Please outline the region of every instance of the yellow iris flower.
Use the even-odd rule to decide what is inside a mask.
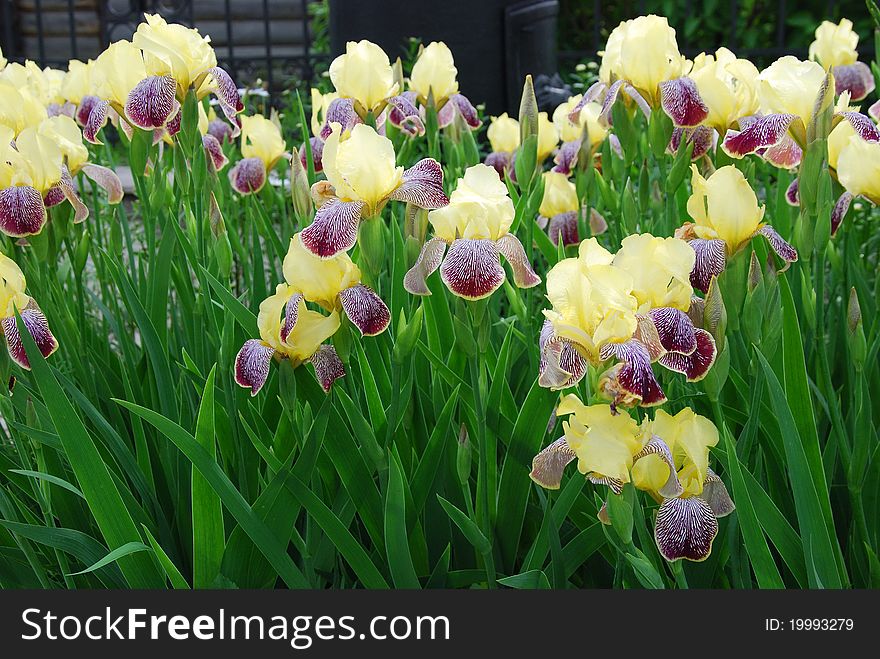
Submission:
[[[0,97],[3,101],[0,105],[0,125],[10,128],[14,136],[18,135],[24,128],[35,126],[48,116],[45,106],[25,87],[19,88],[13,82],[0,78]]]
[[[419,55],[412,69],[409,82],[409,88],[417,93],[419,100],[425,103],[431,94],[438,109],[452,95],[458,93],[457,71],[452,52],[444,42],[431,42]]]
[[[765,209],[758,204],[757,196],[740,170],[732,165],[725,166],[717,170],[707,179],[700,174],[696,166],[692,164],[692,184],[693,192],[687,203],[688,212],[695,221],[694,231],[700,239],[722,239],[726,244],[727,252],[731,255],[737,253],[761,227]]]
[[[643,443],[647,443],[653,435],[661,438],[669,448],[683,492],[681,496],[696,496],[702,494],[705,481],[709,472],[709,449],[719,444],[719,432],[710,420],[695,413],[691,408],[686,407],[673,416],[661,409],[657,411],[653,421],[646,421],[643,425],[644,434]],[[640,458],[632,466],[633,484],[638,488],[654,493],[657,498],[661,498],[658,493],[668,481],[670,474],[670,468],[664,459],[658,454],[651,454]]]
[[[857,33],[853,31],[853,22],[844,17],[837,25],[829,21],[823,21],[815,31],[815,39],[809,46],[809,59],[818,61],[827,71],[836,66],[850,65],[856,62],[858,58],[857,48],[859,37]]]
[[[428,216],[429,221],[433,228],[435,236],[449,243],[453,242],[456,238],[497,240],[508,233],[514,219],[515,213],[514,205],[508,194],[507,187],[492,169],[484,165],[478,165],[467,169],[450,196],[450,203],[445,207],[431,211]]]
[[[346,52],[334,59],[330,66],[329,74],[336,90],[341,97],[351,98],[361,104],[365,111],[378,111],[386,99],[396,95],[399,91],[388,56],[381,47],[367,40],[357,42],[351,41],[346,44]]]
[[[132,39],[133,45],[142,50],[147,74],[159,76],[170,75],[174,77],[178,88],[178,95],[181,99],[193,83],[197,82],[207,71],[217,65],[216,56],[210,42],[210,37],[202,37],[196,29],[177,24],[169,24],[161,16],[154,14],[145,14],[145,22],[140,23]]]
[[[286,146],[279,127],[276,123],[261,115],[241,116],[241,155],[246,158],[259,158],[263,163],[267,171],[272,169],[284,153]]]
[[[735,127],[740,118],[753,115],[759,110],[757,87],[758,70],[750,61],[736,57],[734,53],[725,48],[719,48],[714,55],[702,53],[695,58],[689,77],[695,82],[700,95],[708,109],[708,114],[702,123],[717,130],[723,136],[728,128]]]
[[[623,239],[620,249],[614,257],[612,264],[626,271],[633,279],[632,295],[637,299],[640,313],[647,313],[651,308],[672,307],[685,312],[689,309],[693,292],[689,277],[695,262],[695,252],[685,241],[677,238],[656,237],[649,234],[633,234]]]
[[[15,139],[15,148],[11,144],[11,130],[0,128],[0,189],[17,186],[31,186],[43,195],[61,180],[62,150],[54,140],[41,133],[34,127],[27,127]]]
[[[360,201],[365,203],[364,217],[371,217],[379,213],[392,192],[400,186],[404,169],[396,165],[394,148],[392,142],[367,125],[357,124],[346,139],[341,133],[341,126],[333,122],[331,135],[327,138],[323,151],[323,171],[341,201]]]

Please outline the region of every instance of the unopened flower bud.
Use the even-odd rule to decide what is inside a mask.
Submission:
[[[457,448],[456,463],[457,475],[461,484],[467,483],[470,477],[472,457],[472,450],[466,425],[462,422],[459,433]]]
[[[297,149],[293,147],[290,162],[291,194],[294,210],[297,216],[302,220],[306,220],[311,215],[312,209],[312,201],[307,172],[304,168],[299,154]]]

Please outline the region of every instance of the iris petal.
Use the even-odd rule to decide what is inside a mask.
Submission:
[[[541,282],[541,278],[535,273],[526,255],[522,244],[516,236],[508,233],[504,235],[495,242],[499,252],[505,257],[511,267],[513,272],[514,283],[520,288],[530,288],[535,286]]]
[[[449,204],[449,199],[443,191],[443,173],[441,164],[432,158],[424,158],[403,172],[401,183],[390,195],[390,199],[413,204],[421,208],[430,209],[437,209]]]
[[[692,354],[697,348],[696,340],[694,336],[694,326],[686,313],[678,309],[670,307],[659,307],[649,311],[649,316],[657,329],[658,336],[661,344],[666,351],[680,353],[686,355]]]
[[[672,453],[667,443],[661,438],[656,435],[653,435],[640,452],[633,456],[633,462],[649,455],[657,455],[666,464],[669,469],[669,473],[667,481],[657,492],[665,498],[674,498],[679,496],[683,491],[683,487],[678,477]]]
[[[177,85],[175,79],[169,75],[147,77],[136,85],[129,94],[124,109],[126,118],[134,125],[145,130],[151,130],[164,127],[175,114],[179,111],[180,107],[175,97]]]
[[[442,279],[451,292],[465,299],[478,300],[489,296],[500,287],[505,278],[505,273],[499,262],[499,249],[494,241],[487,239],[467,239],[461,238],[453,241],[440,269]]]
[[[661,365],[669,369],[686,375],[687,380],[692,382],[701,380],[706,375],[713,364],[717,355],[717,348],[713,337],[708,331],[695,327],[694,333],[696,348],[690,355],[674,352],[669,352],[658,360]]]
[[[782,238],[774,228],[769,225],[763,225],[756,233],[756,235],[761,235],[765,237],[773,250],[785,263],[783,270],[787,269],[789,264],[798,260],[798,254],[794,247]]]
[[[837,200],[831,214],[831,236],[835,235],[846,216],[853,198],[852,194],[845,191]]]
[[[360,201],[345,202],[338,199],[332,198],[319,207],[312,223],[301,234],[301,239],[304,245],[313,253],[323,258],[329,258],[341,252],[350,250],[357,241],[358,228],[364,203]]]
[[[694,81],[686,77],[682,77],[671,80],[664,81],[659,84],[661,100],[661,106],[668,116],[673,120],[673,124],[678,127],[694,127],[701,123],[708,115],[708,107],[702,99]]]
[[[41,195],[35,188],[28,186],[16,186],[0,190],[0,231],[11,237],[23,237],[40,233],[47,220],[47,212]]]
[[[240,195],[247,195],[259,191],[264,186],[267,175],[264,163],[259,157],[243,158],[230,170],[228,176],[232,186]]]
[[[547,489],[559,489],[565,467],[576,458],[575,452],[570,448],[566,439],[562,437],[549,445],[533,458],[531,471],[529,475],[534,482]]]
[[[867,97],[875,88],[874,77],[869,67],[862,62],[856,62],[850,65],[841,65],[831,68],[835,83],[835,93],[839,96],[845,91],[849,92],[852,101],[859,101]]]
[[[322,345],[314,355],[309,360],[312,364],[315,370],[316,377],[324,392],[329,392],[334,382],[346,374],[344,366],[337,353],[333,347],[328,345]]]
[[[120,203],[124,195],[124,190],[121,182],[117,174],[112,170],[96,164],[86,163],[80,171],[108,193],[108,203],[115,204]]]
[[[685,498],[674,498],[664,500],[658,511],[654,529],[655,541],[662,556],[668,561],[675,561],[683,558],[695,562],[703,561],[710,555],[713,541],[718,531],[718,522],[709,504],[703,499],[697,496]]]
[[[611,343],[604,345],[600,351],[600,358],[604,360],[613,357],[624,363],[617,375],[617,384],[624,390],[639,398],[643,406],[659,405],[666,401],[666,397],[655,377],[651,365],[650,356],[647,348],[637,341],[632,340],[620,343]]]
[[[690,246],[694,249],[696,256],[694,267],[690,275],[690,281],[694,288],[706,293],[713,276],[719,275],[726,267],[726,246],[724,241],[717,239],[696,239],[688,240]]]
[[[236,357],[234,370],[236,383],[240,386],[251,390],[251,396],[255,396],[263,386],[268,376],[271,362],[275,352],[273,348],[259,340],[249,339],[242,347]]]
[[[58,343],[49,328],[47,320],[34,301],[30,300],[27,306],[20,313],[24,326],[33,339],[44,358],[48,357],[58,348]],[[30,364],[23,346],[15,316],[2,319],[3,331],[9,353],[12,359],[20,366],[25,369],[30,369]]]
[[[785,136],[791,125],[797,118],[795,114],[769,114],[765,116],[753,118],[749,121],[742,131],[729,130],[726,135],[722,144],[723,150],[732,157],[739,158],[763,148],[771,147],[776,144]]]
[[[415,263],[404,277],[404,289],[414,295],[432,295],[425,280],[441,265],[447,244],[441,239],[436,237],[425,242]]]
[[[380,334],[388,327],[390,320],[390,311],[381,298],[370,288],[362,284],[358,284],[340,292],[340,298],[342,306],[346,314],[352,322],[360,331],[363,336],[374,336]]]

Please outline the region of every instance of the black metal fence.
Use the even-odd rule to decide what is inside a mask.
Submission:
[[[292,79],[312,81],[327,54],[314,52],[311,25],[321,4],[311,0],[0,0],[0,45],[6,58],[12,61],[36,60],[41,66],[66,67],[68,60],[95,58],[110,42],[131,37],[145,12],[158,13],[169,21],[197,27],[202,34],[210,35],[220,63],[238,81],[252,83],[261,79],[273,90]]]
[[[68,60],[95,57],[109,42],[130,37],[145,12],[157,12],[168,20],[198,27],[203,34],[210,34],[220,62],[238,81],[250,83],[260,80],[276,91],[294,80],[311,82],[328,61],[325,26],[321,48],[316,50],[314,24],[326,10],[326,1],[314,0],[0,0],[0,46],[8,60],[32,59],[44,66],[65,67]],[[593,59],[619,21],[648,13],[666,14],[677,31],[680,48],[688,56],[724,45],[762,65],[787,52],[804,57],[816,25],[823,19],[852,18],[862,37],[859,48],[865,60],[874,54],[870,20],[863,0],[624,0],[560,0],[558,52],[561,69],[567,69],[580,60]],[[393,15],[386,0],[362,0],[373,3],[393,21]],[[485,26],[474,26],[476,37]],[[468,17],[462,16],[463,30]]]

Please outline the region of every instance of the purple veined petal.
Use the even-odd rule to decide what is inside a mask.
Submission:
[[[511,170],[511,154],[506,152],[492,152],[487,155],[484,161],[485,164],[494,168],[498,173],[503,181],[505,174],[506,171]]]
[[[175,79],[169,75],[162,76],[150,76],[139,82],[129,94],[124,108],[125,116],[133,125],[145,130],[151,130],[164,127],[179,111],[179,104],[175,97],[177,87]]]
[[[656,361],[667,352],[661,340],[657,325],[648,314],[636,314],[636,319],[637,323],[633,338],[645,347],[648,352],[649,358],[652,363]]]
[[[788,268],[789,264],[798,261],[798,254],[795,248],[782,238],[772,226],[765,224],[755,232],[755,235],[761,235],[765,237],[773,250],[785,263],[782,271]]]
[[[795,207],[799,206],[799,178],[794,178],[787,188],[785,195],[787,204]]]
[[[300,293],[295,293],[287,301],[285,305],[285,313],[279,333],[279,337],[282,344],[292,347],[288,342],[288,337],[293,330],[297,322],[300,303],[304,300],[304,296]]]
[[[388,118],[392,125],[396,126],[406,133],[411,136],[423,135],[425,132],[425,127],[417,107],[404,95],[398,95],[386,100],[390,108]]]
[[[694,127],[700,124],[708,115],[708,108],[702,99],[695,83],[689,77],[681,77],[671,80],[664,81],[659,84],[661,101],[661,107],[672,120],[674,125],[678,127]]]
[[[695,329],[690,319],[686,313],[678,309],[670,307],[660,307],[649,310],[648,315],[655,325],[661,345],[665,351],[690,355],[696,350],[697,346],[694,334]]]
[[[845,218],[854,196],[850,193],[845,191],[837,200],[831,214],[831,235],[834,236]]]
[[[840,115],[850,123],[860,137],[867,142],[876,142],[880,141],[880,130],[869,117],[858,112],[841,112]]]
[[[79,125],[84,128],[88,123],[89,117],[95,105],[101,102],[101,99],[93,95],[87,95],[81,98],[79,105],[77,107],[74,117]]]
[[[797,119],[796,115],[790,114],[771,114],[760,117],[752,117],[746,122],[740,122],[745,128],[741,131],[728,130],[722,145],[723,151],[736,159],[755,152],[760,149],[773,146],[781,140],[787,133],[792,123]]]
[[[690,276],[690,281],[693,287],[705,293],[707,292],[713,276],[718,276],[726,268],[726,245],[724,241],[719,239],[702,239],[696,238],[688,241],[696,255],[695,264]]]
[[[108,203],[113,204],[120,203],[124,195],[124,190],[121,182],[117,174],[111,169],[91,163],[87,163],[81,168],[82,173],[108,193]]]
[[[539,367],[539,386],[553,390],[560,390],[574,386],[585,376],[587,369],[587,362],[570,340],[554,336],[542,343]],[[542,334],[550,321],[546,321]],[[552,325],[550,329],[552,334]]]
[[[41,195],[35,188],[28,186],[16,186],[0,190],[0,231],[11,237],[19,238],[39,234],[47,220],[47,212]]]
[[[845,91],[849,92],[852,101],[860,101],[867,97],[875,88],[874,77],[869,67],[862,62],[856,62],[850,65],[841,65],[831,68],[835,83],[835,93],[839,96]]]
[[[255,396],[266,382],[269,372],[270,364],[275,353],[274,349],[260,340],[252,339],[246,341],[236,356],[234,371],[235,382],[240,386],[251,390],[251,396]]]
[[[639,109],[641,110],[646,119],[650,118],[651,108],[648,102],[634,86],[627,84],[624,88],[624,93],[634,101]]]
[[[600,358],[604,360],[614,357],[623,364],[617,375],[617,383],[620,388],[639,398],[642,406],[652,406],[662,404],[667,399],[655,377],[651,365],[650,356],[647,348],[635,339],[620,343],[608,343],[601,347]]]
[[[89,209],[83,202],[75,189],[73,180],[66,166],[62,166],[62,175],[58,185],[64,196],[74,209],[74,223],[77,224],[86,220],[89,215]]]
[[[569,176],[576,166],[581,145],[581,140],[577,139],[562,143],[554,157],[555,166],[552,171]]]
[[[58,347],[58,343],[51,332],[46,318],[37,306],[32,298],[20,313],[24,325],[34,341],[44,358],[48,358]],[[3,331],[10,356],[15,363],[26,370],[30,370],[30,363],[27,357],[20,335],[15,316],[2,319]]]
[[[225,154],[219,141],[212,134],[208,133],[202,137],[203,147],[207,155],[215,172],[222,170],[228,163],[228,159]]]
[[[656,435],[652,435],[650,439],[646,444],[637,454],[633,456],[633,462],[650,455],[656,455],[664,461],[669,469],[669,475],[667,481],[657,492],[665,498],[669,499],[677,497],[681,495],[683,491],[683,487],[678,477],[672,453],[667,443],[661,438]]]
[[[620,91],[627,82],[623,80],[617,80],[609,86],[603,100],[602,107],[598,118],[601,123],[607,126],[611,124],[611,114],[614,103],[616,102]],[[578,121],[579,117],[575,115],[575,121]]]
[[[550,444],[536,455],[532,461],[532,467],[529,477],[537,484],[546,489],[554,490],[559,489],[565,467],[576,458],[576,454],[570,447],[566,439],[562,437]]]
[[[545,319],[539,334],[539,350],[543,351],[548,342],[557,338],[552,323],[549,319]]]
[[[608,225],[605,219],[595,208],[591,208],[589,215],[589,224],[592,235],[599,235],[605,233],[608,229]]]
[[[229,180],[234,190],[242,195],[247,195],[259,191],[265,185],[267,174],[263,161],[259,158],[255,157],[241,159],[228,173]]]
[[[580,243],[578,224],[578,211],[569,211],[553,216],[549,221],[547,227],[547,232],[551,242],[557,246],[561,239],[563,246],[575,245]]]
[[[350,320],[360,331],[363,336],[375,336],[383,332],[388,327],[390,320],[390,311],[382,299],[370,288],[362,284],[357,284],[340,292],[340,299],[343,309]]]
[[[603,524],[607,526],[613,525],[612,523],[607,510],[607,501],[605,501],[597,513],[597,519]]]
[[[314,368],[316,377],[323,390],[328,393],[336,380],[346,375],[345,368],[334,347],[327,345],[321,345],[318,350],[309,360]]]
[[[83,136],[89,142],[96,145],[103,144],[97,138],[97,134],[104,126],[107,122],[109,103],[106,101],[98,99],[95,97],[87,97],[94,99],[88,107],[88,114],[83,126]]]
[[[449,199],[443,191],[443,172],[441,164],[432,158],[424,158],[408,169],[403,172],[401,184],[390,195],[389,199],[410,203],[425,209],[437,209],[449,204]]]
[[[690,355],[674,352],[670,352],[660,358],[658,362],[667,369],[684,374],[688,382],[695,382],[704,378],[714,363],[717,356],[717,348],[713,337],[707,330],[695,328],[694,333],[696,348]]]
[[[154,129],[154,144],[163,139],[166,133],[170,137],[172,137],[179,133],[182,125],[182,114],[180,111],[179,104],[178,102],[178,107],[171,118],[167,123],[163,129]]]
[[[662,556],[669,562],[684,558],[691,561],[699,562],[704,560],[710,555],[713,541],[718,531],[717,519],[710,506],[704,499],[697,495],[685,498],[673,498],[664,500],[657,513],[654,532],[656,544]]]
[[[315,172],[319,172],[323,171],[322,158],[323,154],[324,142],[320,137],[313,137],[309,139],[311,154]],[[307,172],[308,168],[307,155],[304,142],[300,147],[299,151],[300,159],[303,167]]]
[[[327,108],[325,115],[325,121],[319,136],[325,142],[331,133],[331,123],[339,123],[343,134],[362,121],[355,111],[353,98],[338,98],[333,100]]]
[[[513,272],[513,276],[515,285],[520,288],[530,288],[536,286],[541,282],[541,278],[535,273],[528,259],[523,246],[519,239],[513,234],[508,233],[504,235],[496,241],[496,246],[498,250],[505,258],[510,265]]]
[[[692,294],[690,306],[688,310],[688,314],[695,328],[703,328],[703,324],[705,307],[705,298],[694,295]]]
[[[878,100],[869,107],[868,111],[868,115],[873,118],[875,122],[880,122],[880,100]]]
[[[427,285],[426,278],[440,267],[447,244],[441,239],[435,237],[425,242],[415,263],[405,276],[403,282],[405,290],[411,294],[425,296],[432,294]]]
[[[219,67],[214,67],[208,70],[208,74],[213,78],[215,85],[214,90],[214,94],[225,116],[232,122],[234,127],[239,126],[239,121],[236,115],[243,111],[244,107],[236,85],[229,74],[223,69]],[[231,137],[238,135],[233,127]]]
[[[612,151],[618,158],[623,159],[623,152],[621,143],[618,136],[612,133],[608,138],[610,146]]]
[[[460,238],[453,241],[440,267],[441,278],[452,293],[467,300],[479,300],[489,296],[500,287],[505,278],[505,273],[500,264],[498,247],[494,241],[487,239],[470,239]]]
[[[721,478],[709,467],[703,485],[703,491],[699,496],[706,501],[712,510],[716,518],[720,518],[728,515],[735,510],[735,506]]]
[[[319,207],[313,221],[301,234],[301,239],[305,247],[314,254],[323,258],[329,258],[341,252],[346,252],[354,246],[357,240],[360,220],[364,202],[360,201],[345,202],[338,199],[332,198]]]
[[[591,474],[586,477],[592,483],[598,485],[606,485],[615,495],[619,495],[623,492],[624,483],[619,479],[595,474]]]
[[[581,110],[589,103],[597,100],[602,96],[607,88],[606,84],[598,80],[585,92],[582,98],[570,112],[568,116],[569,121],[575,124],[579,123]]]
[[[43,196],[43,201],[44,205],[47,209],[56,206],[65,200],[65,196],[60,184],[57,184],[49,189]]]
[[[219,143],[232,142],[232,129],[230,124],[220,119],[214,119],[209,122],[207,133],[213,135]]]
[[[444,108],[450,106],[461,115],[467,125],[472,129],[479,128],[482,124],[476,109],[467,97],[459,93],[450,96]]]
[[[437,124],[439,128],[444,128],[450,125],[454,122],[456,111],[455,106],[448,100],[437,112]]]
[[[787,169],[795,169],[800,163],[803,156],[803,151],[793,138],[786,134],[774,145],[763,151],[762,157],[773,165],[780,168]]]
[[[687,143],[693,143],[693,147],[691,159],[696,160],[705,155],[710,149],[714,147],[717,140],[717,133],[711,128],[707,126],[698,126],[694,128],[687,128],[677,127],[673,130],[667,150],[668,153],[674,154],[678,151],[683,137]]]

